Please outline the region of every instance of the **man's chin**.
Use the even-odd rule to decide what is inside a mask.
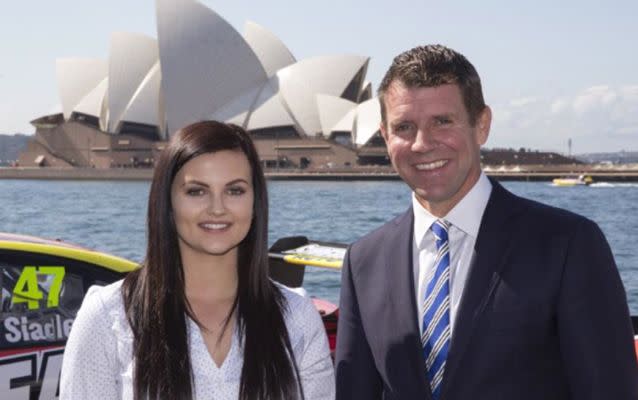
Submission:
[[[453,201],[453,197],[447,192],[431,190],[426,191],[421,189],[414,190],[417,201],[427,210],[431,212],[434,216],[435,215],[442,212],[447,214],[447,209],[449,204]]]
[[[444,188],[438,188],[430,187],[426,189],[420,188],[413,189],[417,197],[421,201],[425,201],[433,203],[443,202],[449,199],[450,195],[448,190],[444,190]]]

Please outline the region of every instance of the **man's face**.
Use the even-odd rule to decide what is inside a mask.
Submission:
[[[472,127],[458,84],[449,84],[433,87],[408,88],[395,80],[389,87],[385,95],[386,121],[381,123],[381,132],[387,144],[388,151],[393,165],[401,177],[414,191],[419,202],[435,216],[443,217],[468,193],[480,176],[480,148],[487,140],[491,119],[491,111],[487,106]]]

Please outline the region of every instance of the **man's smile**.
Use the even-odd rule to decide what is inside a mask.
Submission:
[[[437,169],[442,167],[448,163],[448,160],[439,160],[434,162],[426,163],[420,163],[415,165],[415,168],[419,170],[423,170],[428,171]]]

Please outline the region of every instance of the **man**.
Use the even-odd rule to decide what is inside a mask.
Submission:
[[[337,400],[403,399],[488,400],[638,399],[638,371],[625,292],[608,245],[597,225],[581,216],[515,196],[483,174],[480,167],[480,146],[486,142],[491,124],[491,109],[484,103],[480,80],[472,64],[462,55],[439,44],[412,49],[395,58],[379,89],[382,117],[381,130],[394,168],[413,191],[412,206],[407,212],[352,244],[344,260],[336,360]]]

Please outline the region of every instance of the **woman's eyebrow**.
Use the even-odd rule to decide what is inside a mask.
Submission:
[[[183,186],[185,186],[189,184],[193,184],[205,187],[209,187],[209,185],[205,183],[198,180],[185,180],[182,185]]]
[[[248,183],[245,179],[241,178],[237,178],[227,183],[226,186],[229,186],[238,183],[242,183],[248,184]]]

